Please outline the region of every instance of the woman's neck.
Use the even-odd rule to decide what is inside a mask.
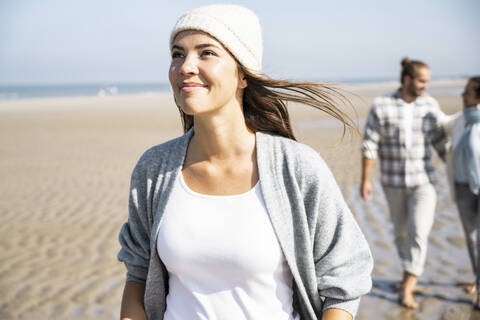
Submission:
[[[228,117],[221,114],[211,115],[196,116],[194,120],[194,134],[189,146],[189,150],[194,157],[205,160],[225,160],[234,159],[246,155],[251,155],[255,148],[255,133],[248,128],[245,122],[241,106],[232,112],[228,112]]]

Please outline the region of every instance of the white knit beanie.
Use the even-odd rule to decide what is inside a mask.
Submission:
[[[245,67],[255,72],[260,72],[262,65],[262,53],[263,49],[260,23],[256,15],[250,10],[244,7],[236,5],[216,4],[201,7],[193,10],[181,16],[172,30],[170,38],[170,49],[178,33],[185,30],[198,30],[208,33],[227,48],[234,57]]]

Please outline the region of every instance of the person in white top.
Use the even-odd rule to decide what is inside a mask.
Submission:
[[[341,320],[352,319],[358,307],[359,298],[370,290],[373,262],[368,245],[324,163],[316,152],[295,141],[285,102],[290,101],[303,102],[334,115],[348,126],[344,113],[333,105],[330,93],[336,90],[318,83],[300,83],[270,79],[261,73],[262,41],[259,22],[255,14],[244,7],[233,5],[210,5],[193,10],[180,17],[172,31],[170,40],[171,60],[169,79],[182,120],[184,132],[183,136],[150,149],[140,159],[132,175],[128,222],[124,224],[120,233],[121,250],[118,257],[127,266],[127,279],[122,300],[121,319],[184,320],[217,319],[306,319]]]
[[[476,292],[474,307],[479,310],[480,296],[479,290],[480,276],[479,264],[480,254],[480,195],[479,191],[480,177],[480,75],[469,79],[462,96],[464,106],[463,110],[451,116],[446,116],[444,127],[451,140],[449,152],[447,156],[447,166],[452,198],[456,202],[466,237],[467,246],[472,266],[476,276],[476,281],[472,284],[466,287],[466,291],[472,294]]]

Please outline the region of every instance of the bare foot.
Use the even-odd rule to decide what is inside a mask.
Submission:
[[[400,301],[401,305],[405,307],[410,309],[414,309],[418,308],[419,305],[414,296],[412,292],[406,293],[404,291],[400,298]]]
[[[474,294],[476,291],[476,285],[477,284],[474,283],[470,284],[464,287],[463,289],[466,293],[470,294]]]
[[[414,309],[418,308],[419,305],[414,296],[414,292],[418,280],[416,276],[407,272],[404,273],[404,274],[401,292],[400,297],[400,303],[405,307],[410,309]]]
[[[476,295],[476,299],[474,303],[473,304],[473,309],[476,310],[480,310],[480,293],[477,293]]]

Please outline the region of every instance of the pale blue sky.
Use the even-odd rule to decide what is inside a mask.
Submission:
[[[397,1],[373,0],[301,1],[245,0],[230,2],[244,5],[256,12],[262,24],[264,40],[264,70],[271,76],[293,79],[326,80],[369,78],[397,78],[400,68],[400,59],[405,56],[423,60],[431,66],[433,76],[454,76],[480,74],[480,0],[413,0]],[[169,62],[168,36],[178,16],[189,9],[219,1],[87,0],[0,0],[0,84],[42,83],[166,82]]]

